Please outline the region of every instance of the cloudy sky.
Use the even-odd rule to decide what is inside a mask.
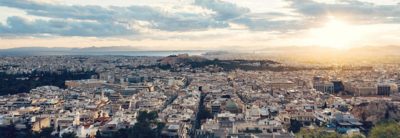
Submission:
[[[251,0],[0,0],[0,48],[27,47],[37,46],[50,47],[79,47],[102,46],[133,46],[140,49],[155,50],[213,49],[258,50],[271,47],[290,46],[319,46],[339,48],[347,48],[357,46],[369,46],[400,45],[400,1],[396,0]]]

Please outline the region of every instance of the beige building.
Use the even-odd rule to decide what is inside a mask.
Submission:
[[[32,131],[38,132],[39,131],[44,128],[50,127],[50,118],[48,117],[34,117],[33,121],[35,121],[32,124]]]
[[[271,87],[273,89],[280,89],[287,88],[285,89],[289,88],[293,88],[297,85],[295,83],[289,80],[275,80],[277,81],[272,81],[268,83],[269,87]]]

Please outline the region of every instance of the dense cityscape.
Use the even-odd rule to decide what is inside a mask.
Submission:
[[[207,138],[220,137],[269,137],[274,138],[311,137],[377,137],[386,131],[392,131],[397,136],[399,126],[396,120],[400,120],[400,80],[398,64],[364,65],[360,66],[328,68],[317,65],[303,65],[297,69],[294,65],[267,60],[228,60],[229,56],[220,55],[221,60],[210,55],[192,56],[184,53],[165,57],[107,56],[8,56],[0,58],[0,71],[2,82],[20,82],[1,86],[0,107],[0,119],[1,135],[8,137],[93,137],[97,138],[118,137],[178,137],[182,138],[189,137]],[[223,63],[228,63],[235,66],[225,67]],[[279,66],[283,70],[276,70]]]
[[[0,0],[0,138],[400,138],[400,0]]]

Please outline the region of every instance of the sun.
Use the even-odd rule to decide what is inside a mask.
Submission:
[[[353,26],[347,22],[334,17],[330,17],[329,19],[322,27],[314,29],[311,29],[310,34],[310,44],[315,45],[329,47],[341,49],[344,49],[352,47],[358,40],[359,39],[359,35]]]

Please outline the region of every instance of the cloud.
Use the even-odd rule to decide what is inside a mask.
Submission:
[[[242,7],[239,7],[238,5],[231,3],[226,2],[219,0],[195,0],[194,4],[214,11],[217,13],[216,19],[221,20],[227,20],[236,18],[244,15],[250,12],[250,9]]]
[[[0,6],[22,10],[29,16],[35,17],[29,20],[19,17],[9,17],[6,23],[0,24],[0,35],[40,35],[79,36],[107,37],[109,36],[132,36],[141,35],[145,29],[169,32],[187,32],[222,28],[226,29],[230,29],[230,24],[238,24],[247,27],[241,28],[253,31],[276,31],[281,32],[301,30],[317,26],[324,22],[326,17],[332,15],[336,15],[354,20],[361,23],[396,23],[400,22],[400,5],[381,5],[353,0],[342,0],[336,3],[324,3],[311,0],[285,0],[290,3],[288,9],[292,9],[291,14],[279,12],[252,13],[250,9],[236,4],[221,0],[195,0],[189,5],[177,5],[173,6],[173,10],[167,10],[166,7],[160,6],[133,5],[125,7],[119,7],[115,6],[105,7],[100,6],[66,5],[48,2],[41,2],[29,0],[0,0]],[[264,1],[259,4],[268,4]],[[34,18],[36,17],[45,17],[43,18]]]
[[[276,20],[276,18],[281,17],[289,17],[294,16],[283,13],[278,12],[274,13],[259,13],[255,14],[251,13],[246,14],[246,16],[242,16],[233,20],[233,22],[242,24],[248,26],[248,28],[254,31],[275,31],[284,32],[294,30],[300,30],[307,29],[320,26],[320,25],[324,24],[329,16],[336,16],[339,18],[344,18],[344,20],[349,20],[354,23],[368,24],[383,23],[400,23],[400,4],[394,5],[378,5],[371,3],[354,0],[341,0],[334,3],[328,3],[318,2],[311,0],[286,0],[290,3],[288,8],[294,9],[295,14],[301,14],[294,19]]]
[[[336,3],[326,3],[318,2],[310,0],[290,0],[290,7],[294,9],[301,14],[315,18],[322,18],[328,16],[337,16],[350,19],[360,23],[392,23],[400,21],[400,4],[394,5],[378,5],[371,3],[354,0],[342,0]]]
[[[28,33],[38,34],[45,33],[58,35],[89,36],[125,35],[129,35],[129,32],[132,32],[130,27],[137,22],[146,22],[149,24],[144,27],[148,27],[151,29],[157,29],[165,31],[180,31],[203,30],[211,28],[224,28],[229,26],[227,22],[214,19],[214,17],[210,15],[202,13],[188,12],[180,12],[170,13],[159,8],[147,6],[111,7],[92,6],[64,5],[57,5],[50,3],[39,3],[31,1],[19,0],[7,1],[9,0],[0,0],[0,5],[23,10],[29,15],[49,18],[49,21],[41,20],[37,20],[32,22],[28,22],[23,20],[13,20],[17,17],[9,18],[7,24],[2,26],[1,34],[30,34]],[[66,22],[66,25],[72,25],[68,27],[58,29],[51,26],[62,22]],[[27,30],[16,28],[19,27],[28,27],[28,26],[32,28]],[[102,27],[111,27],[106,29],[97,29]],[[39,30],[42,26],[47,26],[41,28],[46,30]],[[74,31],[73,29],[84,29]],[[80,31],[83,34],[79,34]],[[117,31],[112,31],[114,29]]]
[[[306,22],[289,20],[274,20],[274,17],[279,16],[281,17],[286,16],[290,16],[286,14],[280,12],[276,12],[256,13],[258,14],[251,13],[251,10],[247,8],[238,6],[238,5],[231,3],[219,0],[195,0],[194,4],[213,11],[217,13],[216,14],[215,19],[245,25],[249,29],[253,31],[285,31],[297,29],[302,29],[306,27]]]
[[[41,16],[45,17],[60,18],[66,19],[67,18],[79,19],[90,20],[110,19],[112,16],[112,11],[106,9],[99,6],[75,6],[57,5],[50,3],[40,3],[32,1],[22,0],[15,0],[11,1],[5,0],[0,0],[0,5],[3,6],[20,9],[25,11],[30,15]]]
[[[211,28],[224,28],[229,26],[227,22],[215,20],[211,15],[205,15],[197,13],[183,12],[171,13],[165,12],[161,12],[161,10],[149,7],[129,6],[126,11],[117,10],[117,15],[121,15],[118,17],[126,20],[135,19],[150,22],[153,28],[162,30],[167,31],[184,31],[203,30]]]
[[[254,31],[275,31],[284,32],[292,30],[298,30],[305,29],[311,27],[311,21],[295,20],[271,20],[260,18],[256,18],[246,17],[244,18],[240,18],[233,21],[236,23],[237,23],[245,25],[251,30]]]
[[[37,19],[39,20],[30,21],[20,17],[12,16],[7,19],[7,25],[0,24],[0,31],[2,35],[10,36],[17,35],[46,35],[53,34],[51,35],[70,36],[97,36],[101,37],[106,36],[114,36],[130,34],[135,34],[134,30],[129,30],[125,25],[118,24],[111,22],[103,22],[103,23],[83,21],[72,21],[53,19],[55,20],[45,20]]]

